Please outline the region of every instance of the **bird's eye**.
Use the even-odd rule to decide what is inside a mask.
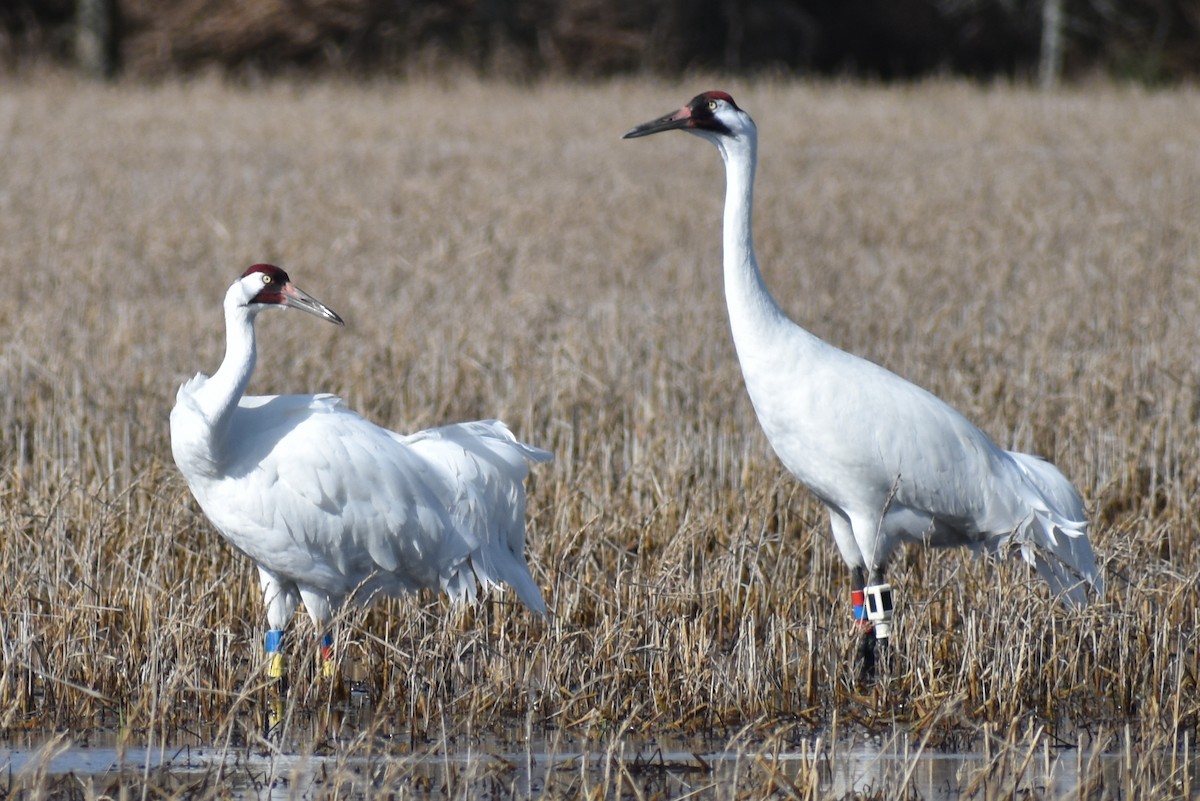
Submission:
[[[718,106],[717,101],[715,100],[709,100],[707,105],[710,111],[716,111]]]
[[[262,282],[265,286],[272,282],[272,277],[268,274],[263,273],[262,276]]]

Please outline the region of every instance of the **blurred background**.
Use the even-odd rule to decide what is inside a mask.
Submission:
[[[1186,0],[3,0],[0,4],[0,69],[10,74],[48,63],[71,65],[100,76],[151,78],[216,69],[250,76],[295,71],[335,71],[355,75],[422,73],[457,68],[519,80],[554,77],[592,78],[631,73],[673,75],[693,70],[849,77],[887,82],[940,75],[1039,82],[1047,87],[1063,80],[1110,78],[1156,84],[1184,81],[1200,73],[1200,1]]]

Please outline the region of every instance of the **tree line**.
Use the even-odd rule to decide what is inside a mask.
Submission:
[[[1200,4],[1194,0],[6,0],[0,4],[0,63],[10,71],[45,62],[75,64],[95,74],[153,77],[212,69],[269,73],[299,70],[329,70],[373,74],[458,67],[520,79],[548,76],[597,77],[631,73],[670,75],[694,70],[854,77],[885,81],[912,79],[939,74],[1022,80],[1103,75],[1154,83],[1184,80],[1200,73]]]

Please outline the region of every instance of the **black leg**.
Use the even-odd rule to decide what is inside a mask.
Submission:
[[[868,684],[873,681],[882,662],[884,669],[890,668],[890,640],[894,608],[892,590],[885,582],[882,567],[872,571],[869,583],[864,568],[854,569],[856,620],[861,632],[856,658],[860,683]]]
[[[863,590],[867,584],[867,576],[864,568],[858,567],[852,570],[852,599],[854,611],[854,622],[859,634],[859,639],[855,654],[854,661],[859,683],[867,684],[873,681],[876,668],[876,638],[873,628],[867,617]]]
[[[875,678],[877,659],[877,648],[878,642],[872,628],[866,628],[861,631],[855,657],[855,663],[857,668],[858,680],[859,684],[872,684]]]

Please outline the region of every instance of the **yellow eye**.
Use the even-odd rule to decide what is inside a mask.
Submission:
[[[708,107],[710,111],[715,111],[718,105],[716,100],[710,100],[708,103]]]
[[[262,276],[262,283],[265,285],[270,284],[273,278],[268,274],[263,273]]]

